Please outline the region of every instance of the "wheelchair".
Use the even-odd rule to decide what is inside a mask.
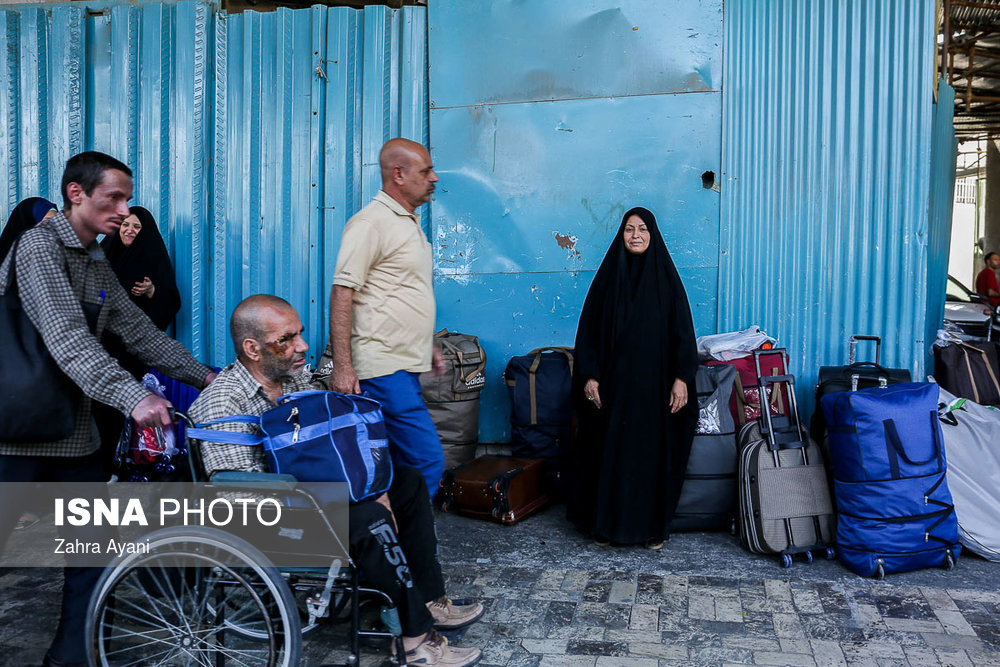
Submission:
[[[275,493],[309,508],[332,535],[343,558],[334,558],[328,568],[276,568],[267,554],[240,537],[210,526],[174,526],[158,529],[142,539],[149,546],[140,553],[119,554],[101,576],[94,591],[87,618],[88,663],[93,667],[124,667],[136,665],[239,666],[295,667],[300,661],[303,636],[325,618],[348,616],[350,622],[348,666],[358,664],[362,638],[388,639],[396,650],[392,665],[406,665],[400,626],[394,603],[386,593],[360,585],[359,574],[318,500],[288,475],[264,473],[220,473],[211,481],[211,489],[223,492]],[[385,629],[362,629],[361,609],[364,603],[378,605]],[[189,441],[189,463],[194,480],[206,481],[196,440]],[[188,426],[194,426],[186,414],[175,410],[176,418]]]

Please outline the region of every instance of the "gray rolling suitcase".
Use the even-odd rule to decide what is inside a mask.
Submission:
[[[735,424],[729,406],[738,369],[730,365],[699,365],[696,376],[696,389],[699,408],[699,418],[689,457],[679,501],[671,523],[671,531],[731,531],[736,506],[738,455]]]
[[[739,529],[741,541],[751,552],[779,554],[783,567],[790,567],[796,554],[804,554],[807,561],[812,562],[813,552],[818,551],[833,559],[834,515],[820,449],[802,426],[794,393],[794,376],[786,375],[759,377],[762,395],[768,384],[787,383],[790,400],[789,415],[772,415],[766,410],[758,421],[746,424],[740,432],[739,509]],[[761,354],[786,354],[783,349],[754,352],[755,364],[759,368]]]

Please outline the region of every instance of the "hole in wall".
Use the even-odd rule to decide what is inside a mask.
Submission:
[[[704,171],[701,177],[702,179],[702,187],[705,189],[712,189],[715,185],[715,171]]]

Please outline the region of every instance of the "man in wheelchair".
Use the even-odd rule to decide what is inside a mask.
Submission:
[[[397,605],[408,664],[461,666],[477,664],[481,656],[480,649],[451,647],[437,631],[457,629],[477,621],[485,611],[480,603],[457,605],[445,597],[443,576],[437,557],[437,541],[429,496],[422,475],[413,468],[396,465],[390,490],[376,499],[352,504],[349,513],[349,551],[367,582],[388,594]],[[260,415],[274,407],[279,396],[316,388],[304,359],[309,347],[301,335],[304,330],[297,311],[283,299],[269,295],[254,295],[241,302],[233,311],[229,325],[237,357],[193,403],[188,414],[197,423],[239,414]],[[209,476],[222,471],[267,472],[262,447],[200,443],[204,469]],[[233,431],[257,429],[253,425],[225,423],[213,427]]]

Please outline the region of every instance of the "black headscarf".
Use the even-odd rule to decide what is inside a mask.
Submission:
[[[602,380],[607,374],[610,366],[620,363],[623,349],[640,350],[647,363],[663,357],[658,369],[671,372],[670,382],[679,377],[693,386],[698,362],[692,317],[683,284],[659,231],[654,215],[646,208],[636,207],[625,213],[620,226],[594,278],[582,311],[577,335],[575,364],[579,377]],[[642,255],[636,255],[626,250],[623,238],[626,221],[637,214],[646,225],[650,235],[649,247]]]
[[[694,382],[698,362],[693,324],[686,292],[651,212],[644,208],[632,208],[626,214],[594,278],[582,310],[575,344],[574,397],[579,420],[578,465],[573,484],[575,497],[569,501],[569,516],[580,528],[616,542],[633,543],[666,538],[677,502],[694,432],[697,410]],[[651,239],[645,252],[637,256],[626,249],[623,237],[626,221],[635,214],[646,224]],[[670,414],[670,391],[677,378],[688,384],[688,404],[675,414]],[[602,406],[599,410],[584,397],[583,388],[588,379],[597,379]]]
[[[130,246],[124,246],[118,233],[106,236],[100,243],[121,285],[133,300],[161,330],[165,330],[173,321],[180,307],[180,297],[169,255],[154,218],[148,210],[140,206],[132,206],[129,213],[136,215],[142,227]],[[130,294],[135,283],[143,281],[144,277],[149,277],[154,286],[154,294],[151,299],[144,296],[135,297]]]
[[[23,232],[40,222],[48,211],[56,208],[55,204],[41,197],[30,197],[22,201],[13,209],[3,230],[0,234],[0,263],[2,263],[14,242]]]

